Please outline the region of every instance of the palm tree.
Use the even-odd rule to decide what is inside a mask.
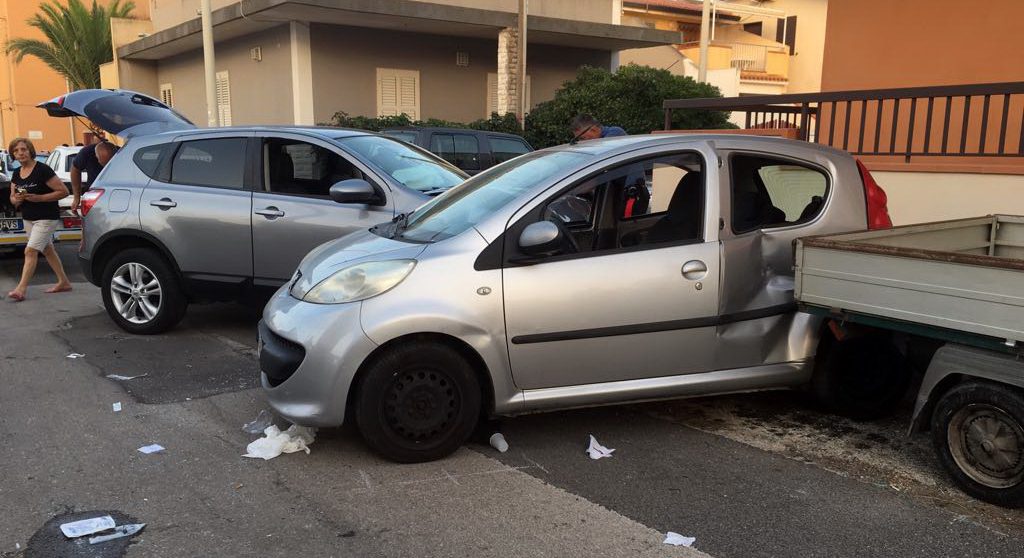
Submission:
[[[91,10],[80,0],[67,0],[66,6],[52,0],[40,5],[39,12],[27,21],[29,25],[38,29],[45,35],[46,40],[19,38],[9,41],[6,47],[7,53],[15,55],[15,62],[20,62],[26,56],[35,56],[57,72],[66,77],[72,89],[100,88],[99,66],[112,60],[112,52],[110,19],[127,17],[136,5],[130,0],[113,0],[108,7],[98,6],[96,0],[92,0]]]

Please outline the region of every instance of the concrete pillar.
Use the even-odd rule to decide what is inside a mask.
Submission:
[[[518,109],[520,88],[518,82],[518,31],[514,28],[505,28],[499,33],[498,42],[497,83],[497,112],[501,115],[508,113],[516,113]]]
[[[310,29],[308,23],[292,21],[290,25],[290,54],[294,125],[315,125],[313,98],[311,53]]]

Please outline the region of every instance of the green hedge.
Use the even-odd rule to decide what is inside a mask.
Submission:
[[[344,112],[335,113],[330,125],[375,131],[402,126],[430,126],[464,128],[511,133],[523,136],[537,149],[565,143],[572,139],[568,124],[575,115],[583,113],[590,114],[604,124],[622,126],[629,134],[643,134],[662,129],[664,114],[661,103],[666,99],[720,97],[720,91],[711,85],[698,83],[693,78],[676,76],[665,70],[630,64],[613,73],[600,68],[582,67],[572,81],[567,82],[556,93],[553,99],[539,104],[526,116],[526,131],[521,130],[513,113],[500,116],[495,113],[489,118],[466,123],[452,122],[435,119],[415,122],[405,115],[374,118],[348,115]],[[727,119],[728,113],[715,111],[675,110],[672,123],[674,129],[712,129],[735,128]]]

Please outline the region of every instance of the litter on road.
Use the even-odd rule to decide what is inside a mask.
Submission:
[[[696,539],[695,537],[687,537],[674,532],[668,532],[664,541],[663,544],[678,546],[691,547],[694,543]]]
[[[113,374],[105,376],[108,378],[119,381],[126,381],[148,376],[148,373],[134,376],[126,376]]]
[[[307,447],[315,440],[315,429],[296,425],[290,426],[284,433],[275,425],[271,425],[264,430],[264,437],[251,442],[247,447],[247,452],[243,457],[260,458],[267,460],[274,458],[283,453],[291,453],[304,450],[308,455],[311,450]]]
[[[82,358],[86,356],[85,354],[75,353],[69,353],[66,358],[73,359]]]
[[[248,423],[244,424],[242,428],[244,432],[251,434],[259,434],[264,432],[267,428],[273,424],[273,415],[267,410],[261,410],[256,419]]]
[[[590,436],[590,443],[587,452],[589,454],[590,458],[596,460],[605,457],[611,457],[615,449],[610,449],[601,445],[592,434]]]
[[[503,453],[508,452],[509,446],[502,433],[495,433],[490,436],[489,441],[490,445],[500,452]]]
[[[158,444],[152,444],[138,448],[138,452],[139,451],[145,454],[149,454],[161,452],[166,449]]]
[[[144,522],[139,524],[129,524],[118,526],[115,529],[114,533],[101,535],[89,538],[89,543],[92,545],[120,538],[131,536],[141,531],[146,525]]]
[[[116,402],[112,404],[113,413],[114,412],[119,412],[122,410],[122,406],[121,402]]]
[[[75,538],[111,529],[113,529],[116,525],[115,519],[108,515],[96,517],[62,524],[60,526],[61,532],[68,538]]]

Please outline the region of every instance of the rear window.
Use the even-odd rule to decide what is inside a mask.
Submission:
[[[489,139],[495,164],[498,164],[516,157],[522,154],[533,151],[525,142],[514,139],[490,136]]]
[[[224,138],[183,142],[175,155],[171,170],[171,182],[178,184],[240,189],[244,187],[244,174],[246,146],[246,138]]]
[[[467,134],[434,134],[431,139],[429,150],[458,167],[465,170],[480,170],[479,155],[479,143],[475,136]]]
[[[172,144],[161,144],[141,148],[136,151],[133,159],[137,167],[150,178],[166,180],[166,177],[159,176],[160,167],[167,152],[169,152]]]

